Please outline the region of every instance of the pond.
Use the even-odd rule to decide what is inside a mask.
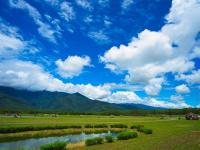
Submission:
[[[0,150],[39,150],[41,145],[58,141],[61,141],[73,143],[85,140],[89,138],[99,137],[103,137],[109,135],[115,136],[117,135],[116,133],[112,133],[109,131],[106,133],[101,133],[95,134],[97,133],[89,134],[82,133],[80,134],[72,135],[56,136],[52,137],[36,138],[22,140],[11,142],[0,143]]]

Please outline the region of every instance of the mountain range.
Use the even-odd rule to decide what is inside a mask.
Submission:
[[[50,112],[62,112],[66,113],[97,112],[101,112],[122,111],[126,111],[136,109],[146,109],[150,110],[155,109],[160,109],[162,108],[158,108],[140,104],[117,104],[104,102],[96,100],[92,100],[78,93],[71,94],[62,92],[39,91],[31,91],[0,86],[0,109],[3,111],[29,111]]]

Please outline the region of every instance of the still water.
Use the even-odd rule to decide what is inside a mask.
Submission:
[[[11,142],[0,143],[0,150],[39,150],[41,145],[58,141],[70,142],[71,143],[77,142],[85,140],[89,138],[99,137],[103,137],[109,135],[116,136],[116,134],[109,131],[110,132],[105,133],[93,134],[87,134],[83,133],[74,135],[70,135],[58,136],[50,137],[38,138],[34,138],[30,139],[22,140]]]

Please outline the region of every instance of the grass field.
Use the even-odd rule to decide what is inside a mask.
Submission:
[[[86,150],[200,150],[200,121],[187,121],[182,117],[179,121],[178,116],[170,117],[165,117],[163,120],[159,117],[142,117],[120,116],[92,116],[76,115],[69,116],[71,115],[66,115],[55,117],[47,116],[49,115],[43,116],[35,116],[37,117],[27,115],[21,118],[17,118],[1,116],[0,119],[0,127],[25,126],[43,126],[48,125],[52,126],[57,125],[84,125],[89,123],[92,124],[106,123],[107,124],[121,123],[126,124],[130,126],[132,125],[141,124],[149,128],[153,129],[153,135],[145,135],[140,133],[138,138],[125,141],[117,141],[113,143],[106,143],[101,145],[97,145],[88,147],[73,148],[75,149]],[[0,136],[3,136],[2,133]]]

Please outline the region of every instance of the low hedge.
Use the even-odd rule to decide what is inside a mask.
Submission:
[[[133,125],[129,128],[133,129],[137,129],[137,130],[144,127],[144,125]]]
[[[128,126],[124,124],[113,124],[109,126],[112,128],[128,128]]]
[[[40,147],[40,150],[66,150],[66,144],[68,143],[64,142],[53,142],[55,143],[51,143],[43,145]]]
[[[108,125],[104,124],[96,124],[95,123],[94,128],[108,128]]]
[[[138,136],[136,132],[129,131],[125,131],[120,133],[119,134],[117,137],[118,140],[126,140],[130,139],[135,138]]]
[[[152,129],[143,128],[139,128],[138,131],[141,132],[142,132],[146,134],[152,134],[153,133]]]
[[[98,144],[102,144],[103,142],[103,138],[101,137],[97,137],[95,138],[87,139],[85,142],[86,146],[89,146]]]
[[[75,128],[79,128],[79,129],[83,127],[79,125],[64,125],[62,126],[32,126],[16,127],[1,127],[0,129],[0,133],[14,133],[18,132],[31,131],[37,131],[44,130],[59,129],[64,129]]]
[[[111,135],[105,137],[106,142],[111,143],[115,140],[114,139],[113,136],[109,136]]]
[[[88,128],[93,128],[94,126],[95,125],[87,124],[83,127]]]

